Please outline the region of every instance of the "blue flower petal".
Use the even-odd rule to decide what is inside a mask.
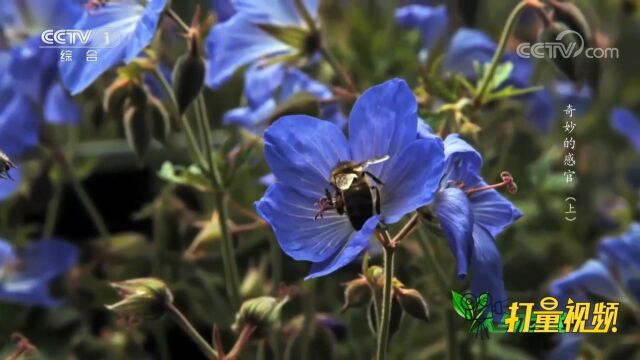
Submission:
[[[270,23],[276,25],[287,25],[291,26],[302,25],[302,19],[297,10],[295,5],[294,0],[232,0],[233,5],[238,13],[249,17],[253,22],[260,23]],[[304,0],[303,2],[307,10],[313,18],[317,18],[318,0]]]
[[[447,172],[451,172],[453,177],[452,180],[462,180],[460,179],[455,179],[456,175],[456,168],[478,172],[481,167],[483,162],[482,157],[479,152],[457,134],[450,134],[444,141],[444,149]]]
[[[276,102],[271,98],[256,109],[252,109],[247,107],[233,109],[224,114],[224,124],[234,124],[248,129],[257,133],[261,133],[267,124],[264,123],[267,118],[276,110],[277,106]]]
[[[329,258],[321,262],[317,262],[312,264],[309,275],[304,279],[306,280],[329,274],[345,266],[355,260],[367,247],[369,240],[373,234],[377,225],[380,220],[378,216],[373,216],[367,220],[361,229],[357,232],[353,232],[351,236],[341,249],[339,250]]]
[[[78,249],[69,243],[56,239],[48,239],[29,244],[16,255],[21,265],[18,270],[12,272],[0,282],[0,298],[29,305],[53,306],[59,303],[49,297],[48,290],[48,282],[69,270],[78,260]]]
[[[74,125],[79,122],[81,115],[81,109],[75,101],[74,102],[68,93],[60,83],[55,83],[49,90],[45,99],[44,104],[43,114],[46,121],[52,124],[70,124]]]
[[[383,222],[392,223],[399,221],[404,215],[413,211],[422,206],[429,204],[434,198],[444,168],[444,154],[442,140],[435,138],[415,140],[407,146],[394,158],[390,160],[389,175],[380,190],[381,198],[381,211],[383,215]]]
[[[435,43],[444,33],[448,25],[448,15],[446,6],[442,5],[438,6],[409,5],[404,7],[397,9],[395,15],[396,21],[401,25],[405,27],[417,27],[421,34],[424,46],[428,49],[432,47]]]
[[[465,193],[458,188],[452,187],[440,191],[436,197],[435,204],[435,212],[440,222],[441,227],[446,239],[448,240],[449,246],[456,259],[457,269],[457,276],[461,279],[465,278],[468,272],[468,266],[471,260],[471,255],[473,252],[473,238],[474,218],[470,203]]]
[[[18,189],[20,185],[21,181],[21,176],[20,172],[18,168],[11,168],[8,173],[12,180],[4,179],[0,179],[0,201],[3,201],[11,197]],[[0,262],[1,264],[1,257]]]
[[[550,129],[556,114],[556,104],[551,94],[548,90],[544,89],[528,95],[525,108],[525,116],[535,127],[540,133],[547,133]]]
[[[619,134],[623,136],[632,144],[636,151],[640,152],[640,120],[634,113],[627,109],[623,108],[615,108],[611,114],[611,122],[613,127]]]
[[[10,157],[19,157],[25,154],[29,150],[38,145],[39,141],[39,119],[33,111],[29,100],[24,96],[14,93],[9,100],[3,98],[4,105],[0,110],[0,140],[0,148]]]
[[[86,62],[86,48],[77,48],[72,50],[72,61],[59,61],[59,67],[64,85],[74,95],[84,90],[96,80],[103,73],[122,62],[128,63],[135,59],[151,42],[154,36],[161,17],[167,4],[167,0],[151,0],[144,6],[134,0],[124,0],[116,2],[109,2],[98,9],[86,11],[73,28],[81,30],[94,30],[94,33],[102,34],[106,32],[111,36],[111,44],[116,43],[114,47],[105,46],[105,39],[101,36],[96,36],[91,39],[90,46],[97,49],[98,62]]]
[[[326,260],[342,248],[354,232],[347,216],[341,216],[334,212],[326,213],[323,218],[314,219],[318,210],[314,208],[314,204],[319,199],[315,197],[305,196],[281,183],[277,183],[269,187],[263,198],[255,204],[259,214],[272,226],[281,247],[286,254],[297,260],[304,260],[316,262]]]
[[[245,76],[244,92],[250,107],[254,108],[273,98],[274,91],[282,84],[286,72],[286,68],[282,63],[266,66],[262,66],[258,64],[255,64],[246,71]]]
[[[472,285],[471,283],[472,291],[476,297],[485,292],[489,293],[493,303],[506,301],[507,299],[503,281],[501,258],[495,243],[494,239],[488,231],[481,226],[475,224],[473,231],[474,248],[471,261],[473,272]]]
[[[447,72],[458,72],[469,78],[476,78],[476,72],[474,66],[474,62],[478,62],[481,64],[491,61],[496,45],[483,31],[465,28],[460,28],[453,36],[443,62],[443,70]]]
[[[339,128],[329,122],[303,115],[283,116],[266,130],[264,135],[265,149],[265,158],[271,169],[278,180],[304,194],[313,198],[318,199],[324,196],[325,189],[332,189],[329,182],[332,169],[336,166],[338,162],[351,159],[347,141]]]
[[[46,29],[56,29],[67,28],[74,23],[79,16],[82,10],[82,6],[75,0],[10,0],[10,1],[0,1],[0,22],[3,28],[3,32],[7,35],[10,40],[19,39],[26,34],[39,36],[42,31]]]
[[[555,297],[561,299],[565,299],[569,297],[583,296],[587,296],[591,294],[611,300],[619,300],[621,295],[613,277],[607,268],[602,262],[595,260],[589,260],[578,269],[563,277],[553,282],[550,286],[550,294]]]
[[[231,0],[210,0],[211,5],[209,6],[215,11],[217,23],[221,23],[227,20],[233,16],[236,12]]]
[[[269,35],[254,24],[249,17],[242,14],[238,14],[222,24],[217,24],[212,30],[207,39],[206,46],[208,57],[208,66],[206,78],[207,87],[218,88],[231,77],[238,68],[249,63],[264,57],[294,51],[290,46],[281,42]]]
[[[399,155],[402,150],[417,137],[417,104],[414,94],[402,79],[394,79],[368,89],[358,98],[351,112],[349,123],[349,142],[354,160],[359,162],[382,157],[387,155],[392,158]],[[389,178],[389,169],[393,161],[387,161],[367,168],[367,169],[385,183]]]
[[[14,91],[18,91],[27,96],[33,101],[40,101],[44,96],[46,91],[56,79],[57,75],[56,65],[57,63],[57,51],[54,49],[40,48],[41,43],[40,36],[29,39],[21,46],[12,49],[11,54],[11,59],[8,65],[8,73],[10,74],[14,88]]]
[[[522,212],[495,190],[489,189],[490,190],[479,191],[472,194],[469,197],[473,210],[476,223],[481,225],[488,230],[492,237],[496,237],[504,229],[522,216]],[[485,186],[486,183],[482,181],[475,184],[475,186]]]

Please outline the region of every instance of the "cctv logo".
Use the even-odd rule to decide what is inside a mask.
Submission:
[[[49,29],[42,32],[41,37],[42,44],[40,48],[111,48],[116,46],[120,40],[117,32],[111,29],[86,30],[66,29],[53,30]]]

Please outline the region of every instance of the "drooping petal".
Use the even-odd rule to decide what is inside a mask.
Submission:
[[[252,109],[248,107],[233,109],[224,114],[224,124],[234,124],[245,128],[260,134],[268,124],[264,123],[267,118],[276,110],[277,106],[276,102],[271,98],[256,109]]]
[[[476,224],[473,229],[473,234],[474,246],[471,263],[472,267],[473,275],[471,287],[474,295],[478,296],[483,293],[489,293],[492,299],[492,303],[503,302],[507,299],[503,281],[501,258],[495,243],[494,239],[486,229]]]
[[[8,99],[0,100],[4,102],[4,106],[0,111],[0,147],[8,156],[13,158],[21,156],[34,147],[39,143],[39,119],[33,111],[30,102],[25,96],[15,93]]]
[[[3,201],[11,197],[18,189],[20,185],[21,181],[21,176],[20,172],[18,168],[13,168],[8,171],[8,173],[11,178],[11,180],[4,179],[0,179],[0,201]],[[1,258],[0,261],[1,264]]]
[[[399,155],[402,150],[417,137],[417,103],[414,95],[405,82],[400,79],[393,79],[382,84],[371,87],[360,96],[356,102],[350,115],[349,128],[349,141],[354,161],[359,162],[382,157],[387,155],[392,158]],[[388,179],[388,171],[391,161],[387,161],[367,168],[367,169],[385,183]]]
[[[478,151],[474,149],[471,145],[461,138],[459,134],[450,134],[444,141],[444,149],[447,172],[451,172],[453,176],[452,180],[462,180],[457,178],[455,172],[457,171],[452,167],[462,168],[466,171],[468,165],[471,171],[479,171],[483,162],[482,157]]]
[[[381,209],[383,220],[387,223],[393,223],[398,221],[405,215],[431,202],[435,196],[444,168],[444,154],[442,141],[437,138],[415,140],[403,149],[400,154],[390,160],[389,174],[380,190],[381,198]]]
[[[287,25],[291,26],[302,25],[302,19],[297,10],[295,5],[294,0],[232,0],[233,5],[238,13],[249,17],[254,23],[268,23],[276,25]],[[313,18],[317,17],[318,0],[304,0],[303,2],[307,10]]]
[[[81,116],[81,109],[77,103],[73,101],[66,90],[60,83],[56,83],[48,90],[44,103],[43,114],[46,121],[52,124],[77,124]]]
[[[615,108],[611,113],[611,122],[613,127],[617,132],[628,140],[632,144],[636,151],[640,152],[640,120],[634,113],[627,109],[623,108]]]
[[[473,193],[469,197],[472,207],[476,223],[481,225],[488,230],[492,237],[496,237],[503,230],[523,215],[521,211],[494,189],[490,189]],[[486,185],[483,180],[474,184],[474,186],[481,187]]]
[[[75,48],[71,50],[72,56],[71,61],[59,61],[59,67],[64,85],[74,95],[84,90],[101,75],[108,70],[122,62],[127,63],[138,57],[142,50],[150,44],[154,36],[161,17],[167,4],[167,0],[149,0],[145,7],[136,0],[124,0],[116,2],[108,2],[97,9],[87,9],[73,29],[84,30],[93,30],[94,35],[88,46],[97,50],[98,61],[87,61],[87,48]]]
[[[435,202],[435,213],[439,220],[443,232],[456,259],[457,269],[457,276],[461,279],[465,278],[468,272],[468,266],[471,260],[471,256],[473,252],[473,236],[474,218],[470,203],[465,193],[457,187],[451,187],[438,192]]]
[[[338,162],[351,159],[347,141],[339,128],[329,122],[303,115],[283,116],[266,130],[264,135],[265,149],[265,158],[271,169],[280,182],[295,189],[301,193],[316,199],[323,197],[326,189],[331,189],[330,182],[331,172]]]
[[[250,18],[242,14],[237,14],[226,22],[216,25],[212,30],[207,39],[206,46],[208,57],[208,65],[206,79],[207,87],[218,88],[231,77],[238,68],[261,58],[293,51],[290,46],[279,41],[262,30],[253,23]]]
[[[421,34],[424,46],[428,49],[432,47],[435,43],[444,33],[448,25],[448,15],[446,6],[442,5],[438,6],[414,5],[410,5],[397,9],[395,15],[396,20],[401,26],[408,27],[414,27],[418,28]]]
[[[589,260],[581,266],[581,267],[567,275],[553,282],[550,286],[550,294],[556,298],[563,299],[570,297],[594,295],[612,300],[619,299],[621,294],[611,274],[607,268],[602,262],[595,260]]]
[[[355,260],[367,247],[369,240],[373,234],[377,225],[380,220],[379,216],[373,216],[367,220],[361,229],[357,232],[353,232],[348,240],[343,247],[330,257],[323,261],[314,263],[311,268],[309,275],[304,279],[306,280],[326,275],[331,273],[345,266]]]
[[[354,233],[347,216],[339,215],[333,211],[325,213],[323,218],[314,219],[318,211],[313,205],[319,198],[305,196],[281,183],[274,183],[266,192],[263,198],[255,204],[259,214],[270,224],[274,231],[281,247],[286,254],[297,260],[304,260],[318,262],[327,259],[340,250]]]

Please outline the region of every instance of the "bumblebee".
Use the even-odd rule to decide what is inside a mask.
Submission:
[[[342,161],[337,164],[332,171],[330,182],[334,191],[332,195],[329,189],[325,189],[325,196],[315,204],[319,211],[315,216],[316,220],[323,217],[325,211],[335,209],[338,214],[342,215],[346,214],[351,224],[355,230],[360,230],[366,221],[371,217],[380,213],[380,205],[381,199],[379,190],[376,185],[384,185],[381,181],[370,172],[366,170],[369,166],[383,162],[389,159],[388,155],[378,158],[369,160],[359,163],[352,161]],[[371,179],[375,184],[370,183]]]
[[[10,175],[9,172],[10,169],[15,168],[15,166],[11,160],[9,158],[4,152],[0,151],[0,179],[8,179],[13,180]]]

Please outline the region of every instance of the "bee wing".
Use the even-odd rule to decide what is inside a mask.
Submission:
[[[363,169],[365,169],[369,166],[384,162],[385,161],[386,161],[391,157],[388,155],[384,155],[384,156],[377,158],[372,159],[364,161],[357,165]]]

